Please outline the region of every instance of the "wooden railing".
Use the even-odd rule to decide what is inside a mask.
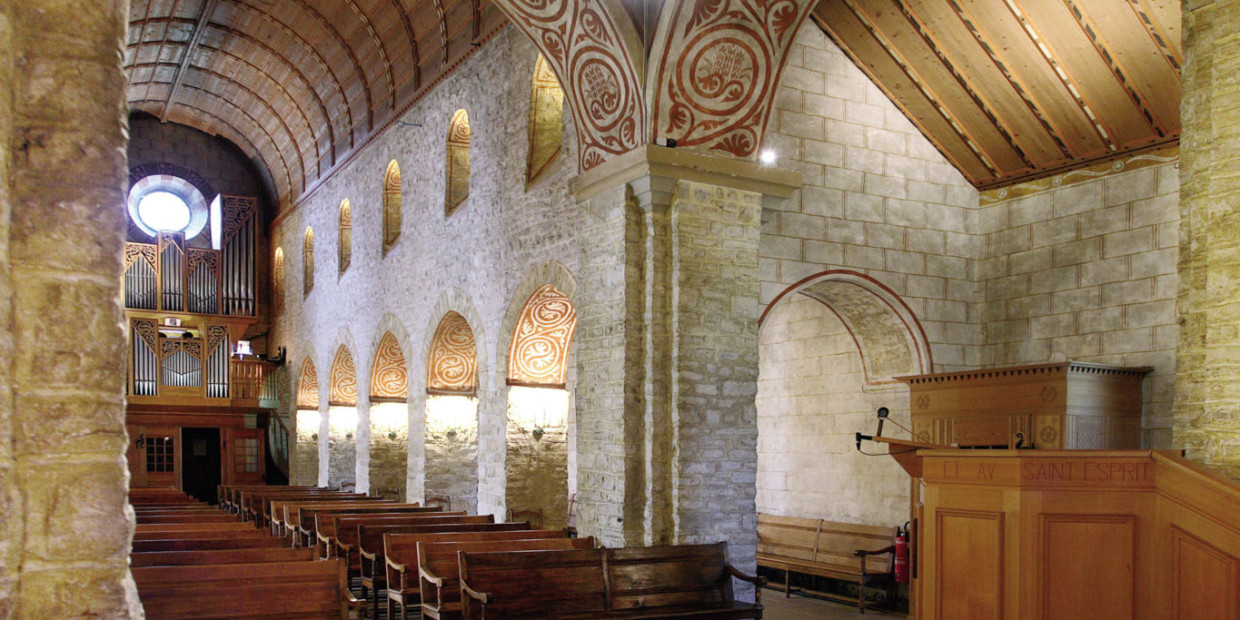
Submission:
[[[274,463],[287,477],[289,472],[290,431],[281,417],[277,412],[273,412],[268,418],[268,429],[267,427],[269,453]]]
[[[276,377],[275,371],[278,366],[266,361],[254,359],[232,359],[230,364],[231,370],[231,376],[232,398],[241,400],[266,401],[273,407],[278,400]]]

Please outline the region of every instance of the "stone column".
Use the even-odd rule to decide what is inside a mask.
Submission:
[[[1177,362],[1174,416],[1174,444],[1187,450],[1188,457],[1240,481],[1240,384],[1234,379],[1240,370],[1240,208],[1240,106],[1240,1],[1186,0],[1182,6],[1185,60],[1182,85],[1181,192],[1181,213],[1178,310],[1181,328]]]
[[[758,251],[762,205],[785,199],[800,186],[800,173],[649,145],[612,160],[579,177],[573,185],[591,223],[583,238],[590,246],[582,273],[579,380],[577,388],[580,530],[610,545],[728,541],[732,562],[746,571],[755,569],[756,539],[755,479],[757,426],[755,401],[758,366]],[[616,442],[623,444],[623,459],[617,458]]]
[[[128,507],[124,391],[126,343],[119,293],[126,219],[127,133],[126,79],[119,62],[128,19],[128,3],[4,3],[0,7],[0,178],[0,460],[0,617],[140,617],[141,610],[127,565],[134,518]]]

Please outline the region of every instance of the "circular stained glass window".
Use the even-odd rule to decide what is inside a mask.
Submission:
[[[172,232],[182,231],[189,225],[191,218],[190,208],[183,199],[176,195],[165,191],[155,191],[143,196],[138,203],[138,216],[146,226],[153,230]]]

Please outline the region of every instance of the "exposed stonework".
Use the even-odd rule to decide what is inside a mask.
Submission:
[[[563,528],[566,524],[568,497],[568,439],[567,419],[569,394],[563,390],[544,388],[512,387],[509,391],[509,403],[506,442],[507,507],[511,511],[541,511],[544,528]]]
[[[295,440],[290,452],[290,485],[313,485],[318,484],[319,476],[319,458],[318,438],[320,422],[320,416],[317,411],[299,410],[295,416]]]
[[[329,434],[326,439],[328,458],[327,484],[339,488],[357,487],[357,445],[365,445],[357,440],[357,434],[359,416],[355,407],[337,407],[333,406],[328,408],[328,420]],[[324,441],[321,434],[320,441]]]
[[[1240,160],[1233,146],[1240,132],[1240,112],[1234,103],[1240,98],[1235,76],[1240,66],[1240,37],[1236,37],[1240,21],[1240,4],[1227,1],[1187,0],[1182,10],[1185,56],[1183,73],[1181,190],[1178,311],[1181,331],[1177,360],[1174,415],[1174,445],[1186,449],[1189,457],[1240,480],[1240,415],[1236,415],[1240,397],[1240,387],[1235,380],[1236,347],[1240,342],[1240,225],[1240,211],[1234,206],[1240,187],[1234,171]]]
[[[408,412],[406,403],[372,403],[369,407],[369,422],[370,426],[367,471],[367,488],[370,493],[387,497],[404,499],[406,494],[408,421]],[[362,469],[362,464],[358,463],[359,475]]]
[[[127,564],[134,514],[127,507],[126,435],[124,424],[125,345],[118,291],[127,214],[123,206],[127,187],[125,78],[119,65],[127,20],[127,4],[6,3],[0,9],[0,77],[5,85],[0,99],[0,317],[0,445],[0,618],[142,617]]]
[[[453,510],[477,510],[478,472],[477,425],[477,400],[463,396],[431,396],[427,399],[425,445],[425,496],[449,498]]]

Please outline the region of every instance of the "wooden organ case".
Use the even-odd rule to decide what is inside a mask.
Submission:
[[[895,379],[910,385],[910,406],[913,438],[924,443],[971,448],[1109,449],[1139,449],[1142,402],[1142,382],[1151,367],[1120,367],[1071,361],[1067,362],[899,377]]]

